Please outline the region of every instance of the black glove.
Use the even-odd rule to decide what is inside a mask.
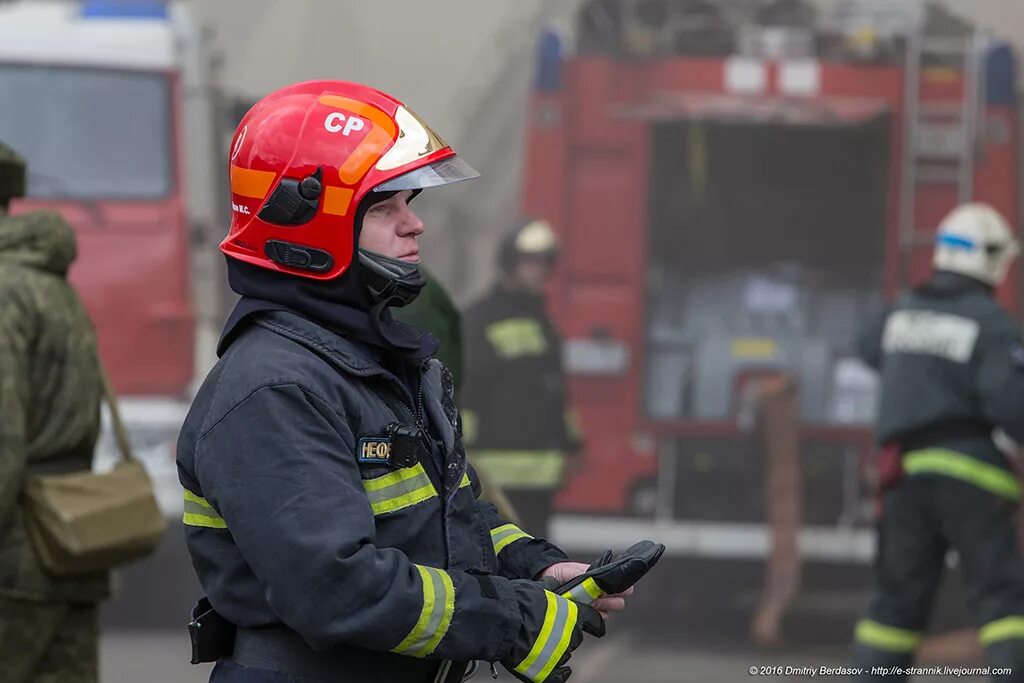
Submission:
[[[610,549],[585,572],[552,590],[559,595],[569,598],[579,603],[589,605],[602,596],[622,593],[635,584],[655,566],[665,550],[665,546],[651,541],[641,541],[614,558]]]
[[[567,665],[573,651],[582,643],[584,632],[601,638],[605,633],[604,620],[598,612],[588,605],[581,605],[545,590],[541,584],[533,581],[517,580],[513,584],[522,615],[522,624],[511,651],[500,663],[518,679],[530,683],[540,683],[545,682],[564,683],[573,672]]]

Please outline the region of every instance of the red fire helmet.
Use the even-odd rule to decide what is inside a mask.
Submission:
[[[399,100],[372,88],[344,81],[313,81],[291,85],[266,96],[248,111],[234,134],[229,163],[232,212],[231,230],[219,247],[226,256],[265,268],[319,280],[336,278],[349,268],[356,245],[357,218],[361,202],[371,193],[416,190],[449,184],[479,176],[421,119]]]

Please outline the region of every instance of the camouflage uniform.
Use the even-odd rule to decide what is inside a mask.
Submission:
[[[26,177],[24,160],[11,148],[0,142],[0,210],[4,210],[10,199],[24,196],[26,189]]]
[[[74,683],[93,682],[97,680],[98,660],[97,645],[99,636],[97,610],[95,604],[41,603],[0,598],[0,681],[7,683]]]
[[[97,681],[97,602],[108,594],[108,579],[105,573],[60,579],[47,575],[39,566],[27,534],[20,498],[25,478],[35,473],[75,471],[89,469],[99,429],[99,412],[102,390],[93,328],[79,299],[66,280],[67,269],[77,255],[73,231],[57,213],[41,212],[15,217],[0,212],[0,683],[81,683]],[[12,164],[0,146],[0,182]],[[0,187],[0,202],[19,193]]]

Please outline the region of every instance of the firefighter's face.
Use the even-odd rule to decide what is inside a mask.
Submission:
[[[387,200],[373,205],[364,216],[359,242],[360,247],[385,256],[415,263],[420,262],[418,238],[424,231],[424,222],[409,208],[408,203],[413,193],[409,191],[402,191]]]
[[[542,293],[544,288],[554,269],[554,263],[551,258],[538,256],[534,257],[520,257],[516,267],[516,279],[525,290],[535,293]]]

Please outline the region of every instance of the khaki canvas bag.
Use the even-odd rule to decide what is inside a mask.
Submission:
[[[110,473],[96,474],[90,471],[29,477],[25,490],[25,505],[28,530],[39,561],[46,570],[57,576],[68,576],[108,569],[148,555],[158,546],[166,529],[166,522],[157,504],[152,483],[143,466],[133,455],[127,432],[120,415],[117,401],[105,373],[101,370],[104,395],[109,408],[112,426],[122,460]]]

